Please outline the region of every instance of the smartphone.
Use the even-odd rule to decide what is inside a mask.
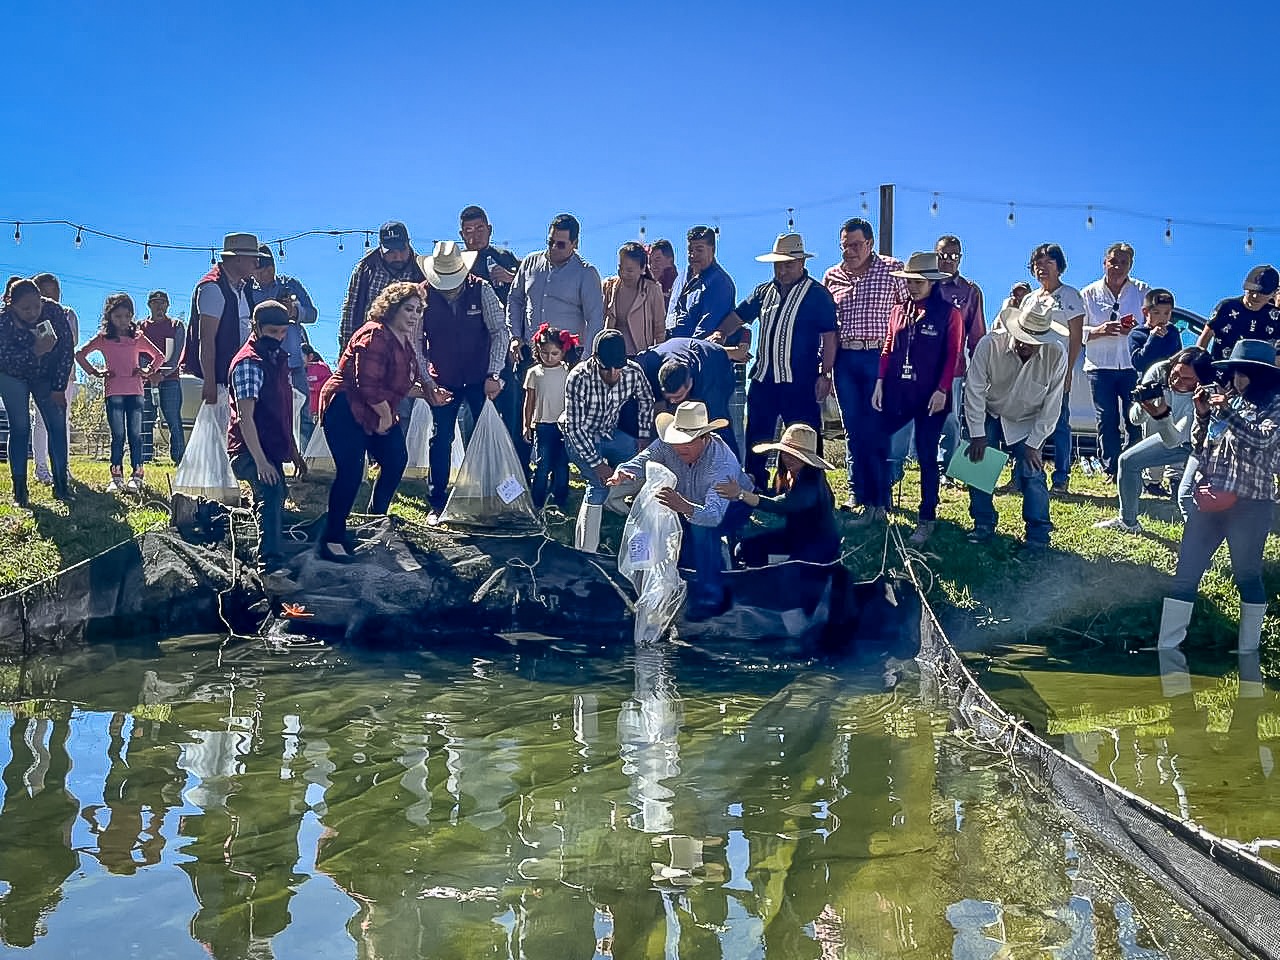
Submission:
[[[1122,328],[1128,330],[1136,326],[1136,320],[1134,314],[1126,314],[1121,319]]]
[[[35,329],[38,335],[42,337],[50,337],[55,335],[52,323],[46,319],[37,324]]]

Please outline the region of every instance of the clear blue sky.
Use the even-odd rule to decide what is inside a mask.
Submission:
[[[1268,4],[1145,4],[1078,3],[854,4],[846,1],[796,4],[535,4],[346,3],[196,4],[187,2],[11,4],[5,15],[0,95],[6,129],[0,160],[0,218],[64,218],[144,240],[219,245],[224,232],[245,229],[269,238],[312,228],[375,227],[391,217],[405,220],[420,252],[457,233],[457,211],[473,201],[487,207],[496,233],[523,254],[541,245],[550,215],[568,209],[583,221],[581,252],[607,275],[616,268],[615,252],[647,216],[647,236],[680,239],[691,224],[722,218],[721,259],[743,292],[770,274],[751,257],[768,249],[792,205],[818,272],[837,259],[837,230],[867,190],[874,221],[876,184],[889,181],[925,191],[898,193],[895,254],[930,248],[939,232],[957,232],[966,244],[965,270],[995,301],[1022,275],[1030,248],[1046,239],[1062,243],[1070,262],[1065,279],[1079,287],[1099,276],[1103,248],[1119,238],[1137,246],[1136,276],[1174,289],[1180,303],[1204,313],[1221,297],[1236,294],[1250,265],[1280,259],[1280,207],[1273,49],[1280,15]],[[139,250],[92,238],[78,251],[67,228],[30,226],[20,246],[0,235],[0,272],[54,271],[64,278],[64,297],[88,322],[111,290],[169,289],[175,311],[184,309],[209,256],[156,250],[144,269]],[[331,356],[341,298],[363,240],[316,238],[293,243],[280,267],[308,285],[322,313],[313,341]],[[1164,223],[1099,211],[1087,232],[1084,211],[1036,209],[1034,203],[1092,203],[1174,218],[1172,246],[1163,244]],[[1245,232],[1194,227],[1181,219],[1256,225],[1254,254],[1245,254]],[[961,195],[1017,201],[1016,225],[1008,228],[1006,206],[961,201]],[[941,192],[939,216],[928,215],[932,190]]]

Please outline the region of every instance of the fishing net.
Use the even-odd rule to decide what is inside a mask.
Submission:
[[[618,560],[619,572],[630,578],[638,596],[635,608],[634,638],[637,644],[648,644],[660,639],[680,609],[686,592],[686,585],[679,573],[678,565],[682,536],[680,521],[674,512],[657,500],[657,492],[664,487],[676,487],[676,477],[663,465],[651,461],[646,464],[645,483],[633,503],[624,526]]]
[[[449,495],[441,521],[453,525],[500,530],[505,533],[532,533],[541,531],[541,524],[534,509],[524,470],[507,430],[491,401],[486,400]]]

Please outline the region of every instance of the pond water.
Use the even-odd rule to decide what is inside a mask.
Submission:
[[[5,667],[3,687],[29,695],[0,709],[0,955],[21,957],[554,958],[1126,958],[1228,956],[1207,932],[1169,945],[1176,906],[1072,831],[1018,776],[948,733],[949,717],[925,706],[910,677],[887,690],[883,668],[835,671],[812,663],[784,667],[669,646],[619,649],[526,635],[427,652],[374,653],[305,645],[284,650],[202,636],[142,647],[115,646]]]

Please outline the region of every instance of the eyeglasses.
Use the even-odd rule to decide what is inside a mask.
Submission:
[[[568,247],[569,243],[568,241],[560,240],[548,239],[547,246],[550,249],[564,249]]]

